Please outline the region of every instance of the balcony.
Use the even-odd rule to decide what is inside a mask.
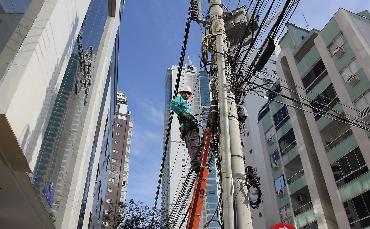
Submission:
[[[326,114],[330,111],[330,113],[337,115],[337,113],[333,111],[330,110],[332,109],[341,112],[342,109],[339,103],[339,99],[336,97],[329,102],[326,102],[318,100],[319,101],[315,100],[310,104],[315,108],[313,109],[314,113],[315,120],[319,120],[320,119]],[[336,107],[335,109],[333,108]],[[339,104],[339,108],[338,106]]]
[[[297,228],[301,228],[312,223],[316,221],[315,213],[313,208],[311,208],[311,209],[296,216],[295,217],[294,219],[295,225]]]
[[[312,48],[311,50],[307,52],[305,56],[301,59],[297,65],[298,70],[299,72],[302,76],[309,72],[315,62],[316,63],[320,58],[320,56],[317,49],[316,48]]]
[[[352,135],[352,131],[353,130],[349,129],[347,130],[343,133],[341,134],[333,140],[329,142],[325,145],[325,149],[327,152],[331,150],[342,142],[346,139]]]
[[[306,92],[310,98],[310,99],[314,99],[311,97],[315,94],[317,94],[317,92],[322,91],[330,84],[330,78],[326,76],[328,75],[326,70],[322,72],[321,72],[319,76],[318,76],[309,84],[305,90],[306,90]]]
[[[304,170],[303,169],[299,170],[299,171],[295,173],[287,179],[287,183],[290,185],[291,184],[300,178],[304,175]]]
[[[318,128],[320,131],[327,127],[327,126],[333,122],[338,122],[336,121],[323,116],[321,117],[317,120],[316,119],[316,123],[318,127]],[[339,103],[336,103],[332,108],[332,109],[337,111],[339,112],[343,112],[343,108],[342,107]],[[339,115],[337,114],[335,113],[335,115]]]
[[[292,127],[291,123],[286,121],[290,120],[289,119],[289,116],[286,116],[286,118],[280,122],[276,128],[279,129],[275,132],[277,132],[277,136],[282,136],[286,134]]]
[[[342,141],[337,145],[328,151],[327,154],[330,164],[332,164],[340,158],[347,154],[349,152],[356,148],[358,145],[353,135],[351,135]]]
[[[290,193],[293,194],[305,187],[307,185],[306,183],[305,176],[304,178],[303,174],[298,174],[293,178],[292,176],[292,180],[291,183],[287,186],[289,186]]]
[[[313,209],[313,205],[311,201],[293,210],[295,216],[296,216],[305,212],[310,211],[308,210]]]
[[[295,146],[288,151],[290,152],[285,153],[284,156],[282,156],[281,160],[283,164],[283,165],[287,165],[289,163],[295,158],[299,155],[296,143]]]
[[[353,180],[349,183],[345,185],[342,186],[339,190],[339,192],[342,202],[348,201],[349,200],[356,196],[357,196],[369,190],[370,190],[370,174],[369,172]]]
[[[287,195],[287,189],[286,186],[283,190],[283,194],[279,196],[278,196],[277,200],[277,204],[280,209],[281,207],[286,205],[289,204],[289,195]]]
[[[281,153],[282,157],[288,153],[291,152],[289,151],[296,147],[297,144],[296,141],[294,141],[290,143],[286,148],[281,151]]]

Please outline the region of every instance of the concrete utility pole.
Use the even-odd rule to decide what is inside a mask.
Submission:
[[[218,95],[220,114],[220,144],[222,185],[223,217],[225,229],[245,229],[252,228],[251,214],[247,194],[248,190],[242,183],[245,178],[245,173],[238,118],[234,94],[228,92],[229,85],[227,84],[226,75],[227,69],[225,55],[227,51],[226,36],[223,15],[222,3],[221,0],[210,0],[210,9],[211,31],[212,35],[215,39],[215,46],[216,50],[212,53],[212,57],[216,62],[217,68]],[[237,179],[235,183],[233,177]],[[234,205],[235,207],[235,215],[234,212]]]
[[[235,224],[235,228],[240,229],[246,229],[253,228],[250,208],[249,206],[248,191],[247,186],[243,184],[245,180],[245,168],[242,149],[238,117],[237,108],[234,95],[231,91],[228,96],[229,108],[230,112],[228,117],[229,121],[231,145],[231,155],[232,173],[234,180],[234,185],[235,217],[236,221]]]
[[[234,229],[233,189],[233,181],[232,177],[230,143],[228,114],[227,89],[225,55],[227,51],[226,40],[226,36],[223,18],[223,12],[221,0],[210,0],[210,8],[211,32],[213,37],[215,37],[215,46],[216,50],[212,54],[214,60],[216,60],[217,68],[218,95],[220,118],[220,143],[222,187],[223,216],[224,226],[225,229]]]

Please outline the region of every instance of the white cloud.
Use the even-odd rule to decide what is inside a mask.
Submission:
[[[140,103],[140,107],[142,108],[142,112],[143,112],[141,115],[143,119],[154,125],[158,127],[159,126],[163,127],[164,113],[163,109],[162,108],[159,104],[155,104],[155,103],[151,101],[146,99],[147,100],[142,100]]]

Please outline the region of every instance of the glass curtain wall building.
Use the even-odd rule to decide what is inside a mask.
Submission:
[[[69,167],[74,165],[76,161],[76,153],[82,133],[81,125],[87,114],[87,105],[89,90],[93,80],[91,77],[92,72],[95,67],[95,61],[108,13],[108,4],[104,1],[93,0],[90,4],[75,45],[60,88],[55,103],[46,131],[35,168],[34,173],[34,188],[38,191],[40,196],[45,198],[55,216],[59,210],[65,208],[66,198],[65,193],[68,193],[71,184],[73,168]]]
[[[66,7],[65,1],[27,0],[0,0],[0,126],[1,139],[9,139],[0,145],[2,157],[6,158],[8,165],[0,166],[2,174],[14,174],[10,176],[4,176],[9,184],[7,192],[2,191],[2,195],[9,204],[8,214],[10,218],[5,222],[14,223],[21,228],[29,227],[34,228],[50,228],[49,222],[53,221],[55,228],[76,228],[79,212],[89,167],[89,160],[94,143],[94,130],[105,119],[109,106],[105,106],[102,118],[99,118],[99,112],[104,100],[109,101],[116,95],[104,94],[107,82],[109,64],[120,20],[120,7],[124,1],[116,0],[99,1],[95,0],[87,1],[70,0],[69,5],[74,7]],[[95,182],[94,172],[97,168],[103,134],[99,134],[94,161],[91,171],[92,182]],[[92,202],[89,193],[86,206]],[[113,87],[110,82],[109,89]]]
[[[103,214],[103,210],[102,208],[105,201],[105,195],[107,184],[108,174],[110,167],[110,162],[113,140],[113,120],[116,113],[116,106],[117,102],[116,98],[118,78],[118,73],[117,69],[118,65],[118,55],[119,37],[117,36],[111,59],[108,76],[106,80],[103,97],[100,109],[98,122],[96,126],[93,146],[91,152],[83,196],[79,217],[78,228],[83,228],[84,222],[88,220],[88,227],[102,225]],[[92,209],[95,211],[86,212],[89,192],[94,194],[93,195]],[[94,167],[95,157],[100,155],[97,169],[93,171]],[[91,186],[93,172],[95,172],[95,185]],[[103,136],[102,144],[98,144],[100,141],[101,136]]]
[[[207,181],[207,185],[206,198],[204,204],[205,209],[202,216],[202,223],[206,228],[213,229],[217,229],[221,228],[219,210],[220,206],[219,199],[219,189],[218,182],[216,160],[214,156],[210,164],[210,171],[209,176]],[[211,103],[210,80],[208,74],[203,71],[199,71],[199,85],[200,97],[201,119],[201,124],[203,128],[206,128],[208,117],[208,115]],[[211,151],[209,155],[213,154]]]

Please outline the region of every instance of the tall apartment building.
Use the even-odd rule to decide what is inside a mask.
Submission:
[[[129,158],[132,135],[132,130],[133,124],[131,118],[131,114],[128,110],[127,99],[123,93],[117,93],[117,112],[114,118],[113,129],[113,143],[108,176],[108,182],[106,195],[105,195],[103,211],[104,211],[104,216],[103,220],[99,220],[99,226],[112,229],[117,228],[122,213],[122,206],[126,200],[127,187],[129,167]]]
[[[369,67],[370,53],[369,33],[370,29],[370,14],[366,11],[356,14],[340,9],[321,31],[316,30],[308,31],[293,25],[288,25],[288,32],[280,41],[281,52],[278,58],[277,70],[280,77],[280,86],[274,86],[282,89],[282,93],[300,102],[290,102],[274,92],[269,94],[270,101],[260,110],[259,121],[266,159],[271,158],[271,175],[275,186],[277,206],[280,214],[280,220],[295,224],[297,228],[366,228],[370,226],[369,177],[368,168],[369,164],[370,132],[347,123],[347,119],[337,120],[326,118],[331,114],[338,114],[356,122],[369,122],[369,107],[370,71]],[[365,126],[370,127],[365,123],[361,123]],[[308,107],[302,103],[313,106]]]
[[[174,205],[177,198],[182,187],[182,183],[185,179],[190,167],[190,161],[185,143],[180,137],[179,124],[176,114],[172,122],[168,151],[164,169],[162,192],[162,209],[165,213],[169,213]],[[210,104],[210,95],[209,76],[204,72],[198,72],[195,66],[188,60],[184,67],[180,81],[180,86],[187,85],[192,88],[193,94],[189,101],[192,110],[201,125],[205,128],[207,121],[208,111]],[[204,213],[201,221],[201,225],[208,223],[208,228],[220,228],[218,222],[219,216],[215,212],[218,208],[218,197],[216,164],[214,163],[211,170],[207,184],[207,189],[206,200],[204,203]],[[172,66],[167,72],[165,84],[166,98],[165,126],[166,128],[170,110],[170,104],[175,86],[178,70],[177,66]],[[180,215],[184,215],[187,209],[181,209]],[[174,226],[177,229],[180,225]],[[202,129],[199,134],[202,135]]]
[[[3,203],[8,203],[9,209],[4,205],[5,216],[3,227],[35,228],[73,228],[77,226],[81,204],[84,196],[85,179],[97,169],[97,163],[93,163],[89,167],[92,151],[96,150],[95,159],[100,158],[98,142],[102,142],[103,135],[100,127],[109,113],[109,105],[113,100],[110,92],[116,90],[117,74],[114,58],[118,53],[116,34],[120,21],[121,1],[117,0],[104,1],[88,0],[68,2],[69,8],[64,1],[1,1],[0,14],[1,20],[0,25],[2,32],[0,40],[0,97],[1,167],[5,182],[2,194]],[[94,134],[98,129],[100,134]]]

